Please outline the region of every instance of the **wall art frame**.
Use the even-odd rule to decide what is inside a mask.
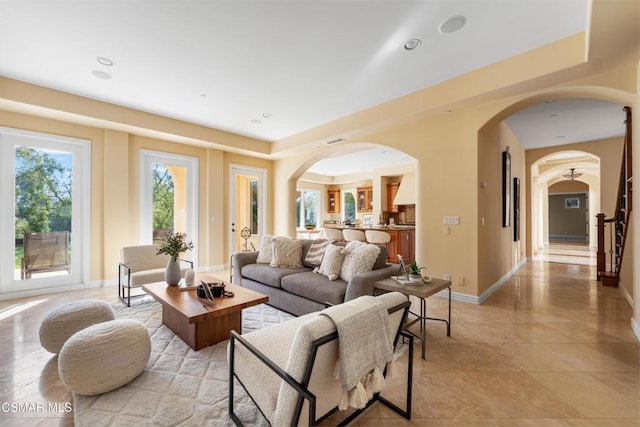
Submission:
[[[511,207],[511,157],[509,151],[503,151],[502,154],[502,227],[510,227]]]

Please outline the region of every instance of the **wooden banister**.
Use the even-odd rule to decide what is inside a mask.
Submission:
[[[617,286],[619,281],[619,274],[622,263],[627,236],[628,224],[632,208],[632,185],[633,181],[632,166],[632,119],[630,107],[623,107],[626,114],[625,125],[625,135],[619,184],[615,212],[612,218],[605,218],[605,214],[601,213],[597,215],[597,279],[603,281],[603,285],[612,286]],[[608,245],[610,258],[607,264],[607,248],[606,231],[609,227],[609,240]]]

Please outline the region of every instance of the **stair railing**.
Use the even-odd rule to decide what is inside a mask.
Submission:
[[[617,286],[627,238],[628,223],[630,218],[632,207],[632,184],[633,180],[632,167],[632,119],[630,107],[623,107],[626,114],[625,123],[626,127],[621,168],[615,214],[610,218],[605,218],[605,214],[601,213],[597,215],[597,234],[598,238],[597,247],[597,280],[603,280],[603,285]],[[609,239],[608,246],[605,239],[607,227],[609,231]],[[609,258],[607,263],[607,250]]]

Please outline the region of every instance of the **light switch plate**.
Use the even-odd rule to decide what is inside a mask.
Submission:
[[[448,225],[459,225],[460,223],[460,217],[458,216],[447,216],[443,217],[443,224]]]

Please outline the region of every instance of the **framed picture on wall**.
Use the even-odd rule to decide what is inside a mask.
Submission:
[[[504,151],[502,154],[502,227],[510,227],[511,202],[511,159],[509,151]]]
[[[520,241],[520,179],[514,176],[513,181],[514,217],[514,241]]]

